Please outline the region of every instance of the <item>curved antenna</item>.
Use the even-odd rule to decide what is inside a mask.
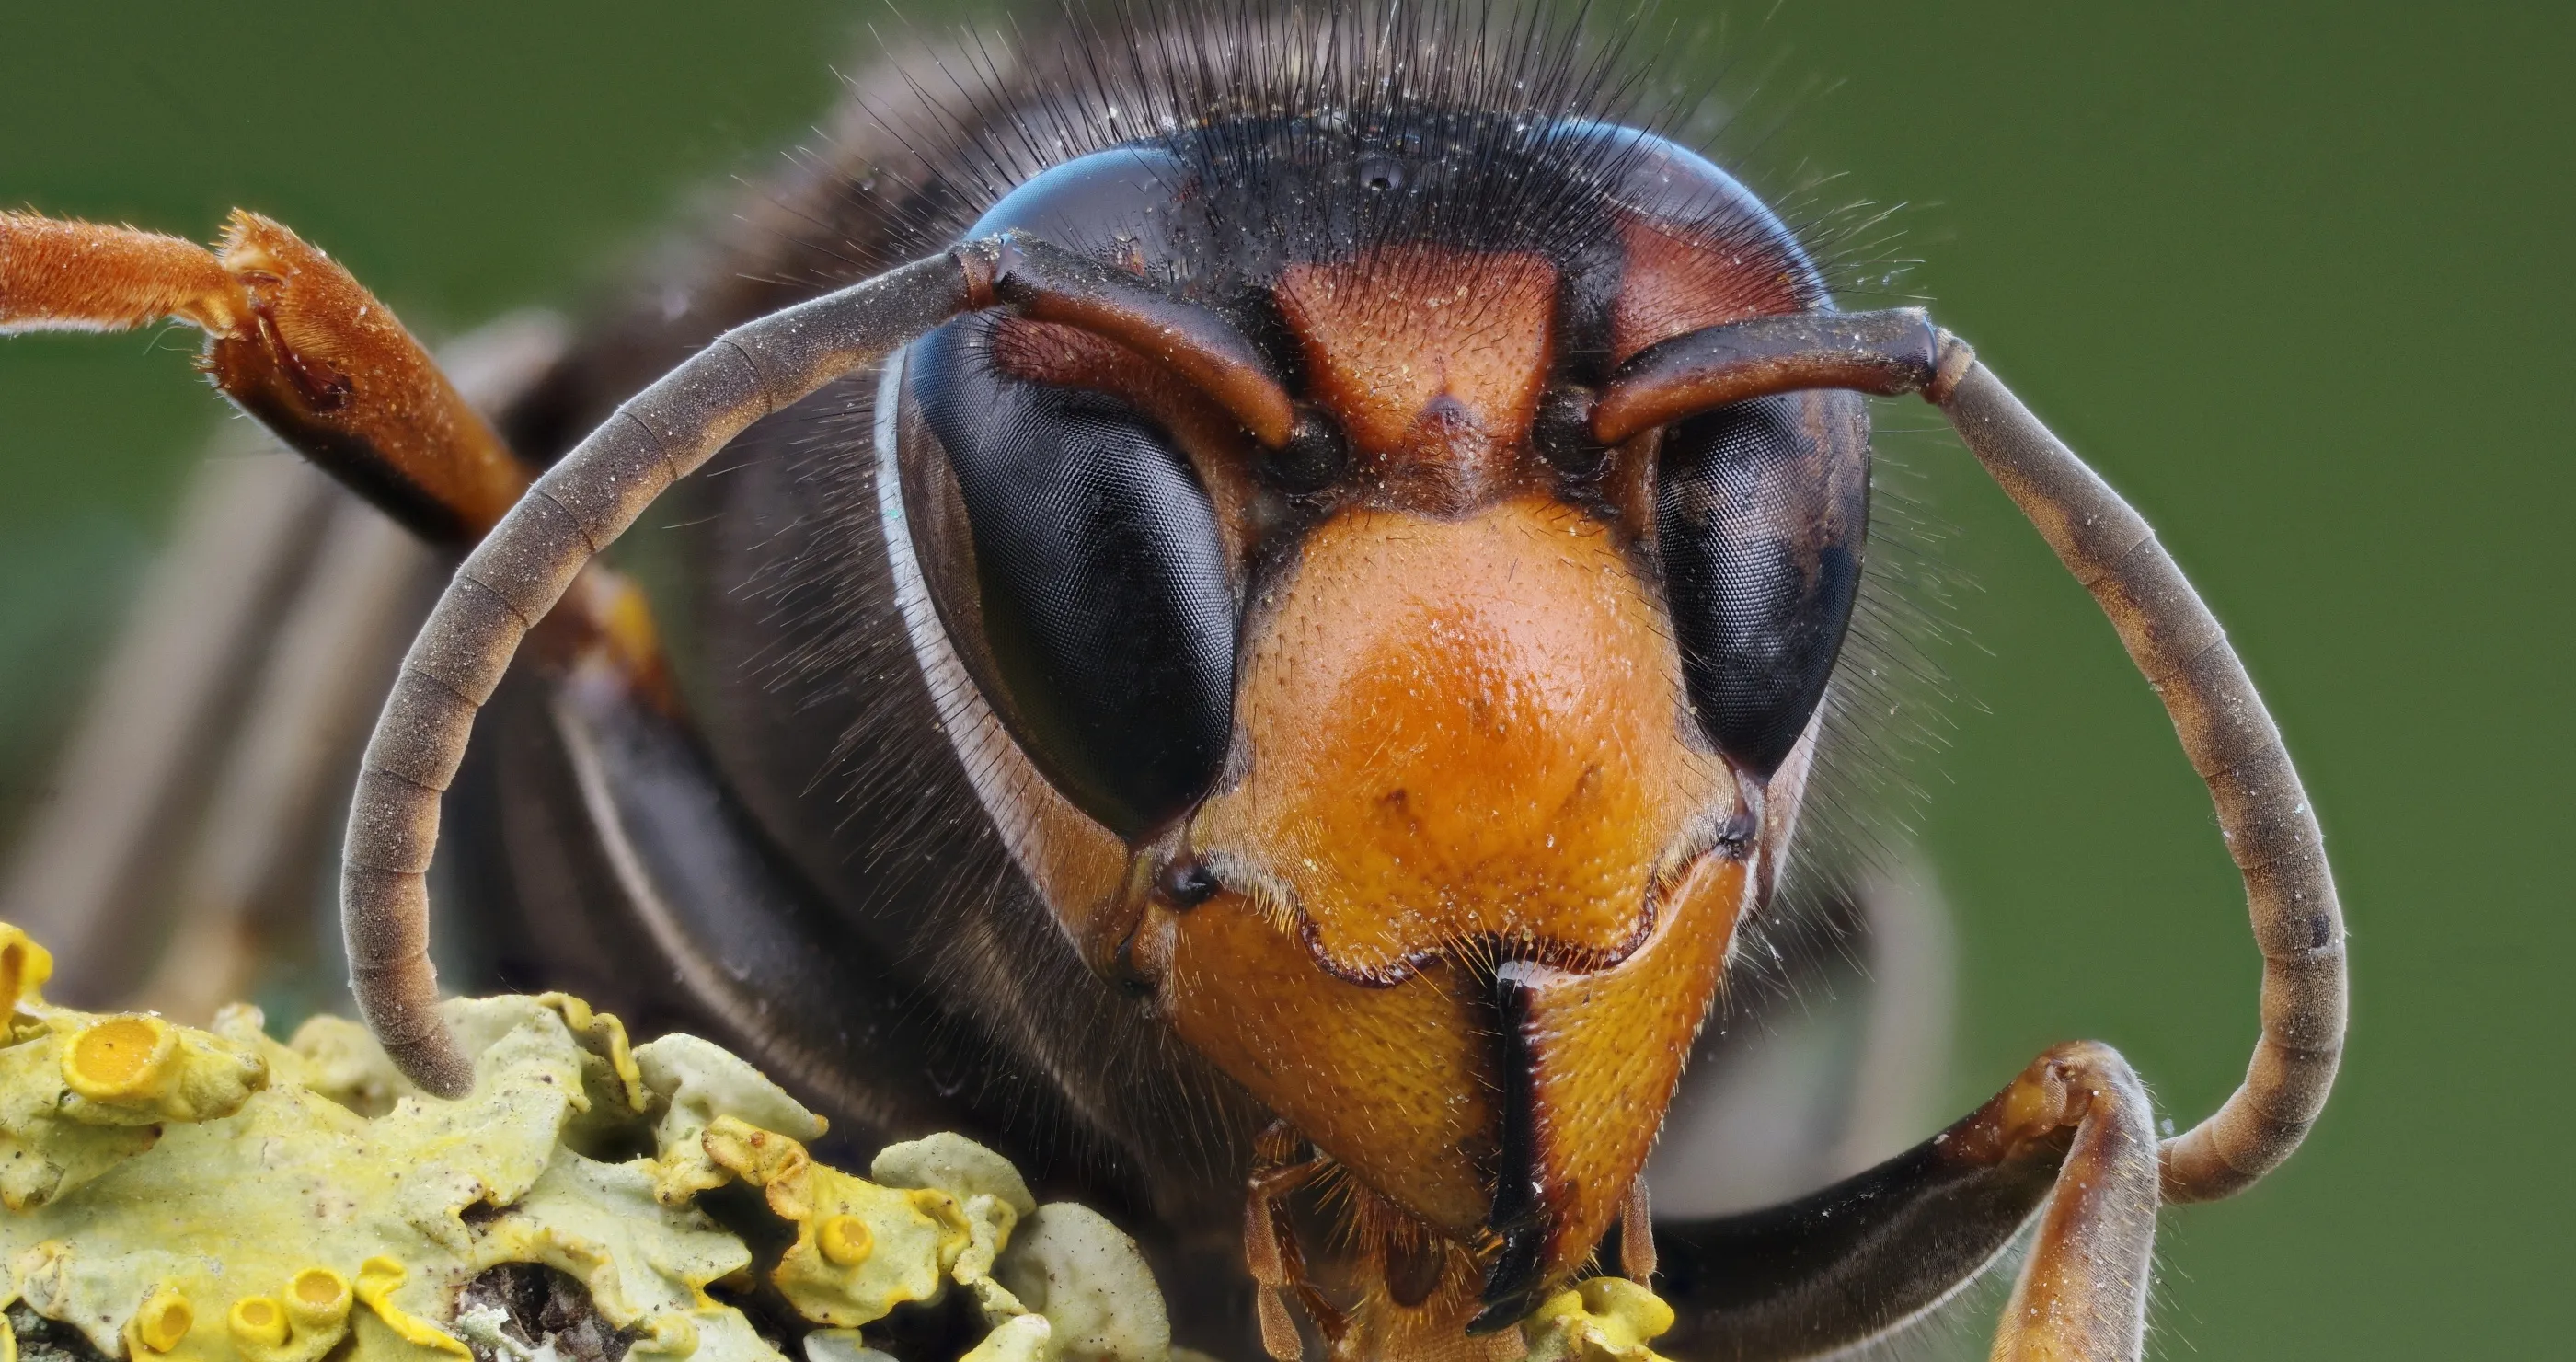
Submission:
[[[2109,617],[2135,664],[2163,701],[2192,766],[2210,790],[2221,831],[2245,884],[2253,933],[2264,962],[2259,1035],[2246,1078],[2215,1114],[2160,1146],[2162,1196],[2168,1202],[2215,1200],[2248,1188],[2294,1153],[2325,1103],[2339,1065],[2346,1014],[2346,935],[2319,825],[2279,733],[2224,631],[2143,518],[2015,397],[1956,337],[1942,331],[1936,373],[1924,394],[1944,411],[1968,447]]]
[[[1225,407],[1262,445],[1275,450],[1288,444],[1297,417],[1290,398],[1251,340],[1218,312],[1174,296],[1137,275],[1115,269],[1018,231],[1001,233],[990,291],[998,301],[1015,305],[1030,319],[1080,326],[1165,365]]]
[[[2252,931],[2264,961],[2260,1032],[2245,1080],[2215,1114],[2160,1146],[2162,1197],[2169,1202],[2214,1200],[2243,1191],[2290,1156],[2321,1112],[2339,1066],[2347,1005],[2346,936],[2319,826],[2275,725],[2222,628],[2141,516],[2019,401],[1964,343],[1911,308],[1876,313],[1784,315],[1716,326],[1659,342],[1620,366],[1590,413],[1595,436],[1608,444],[1723,403],[1804,388],[1843,388],[1887,395],[1916,390],[1942,409],[1963,441],[2103,610],[2169,714],[2188,758],[2211,792],[2223,836],[2246,887]]]
[[[1265,444],[1285,442],[1294,417],[1286,394],[1254,345],[1222,314],[1015,230],[980,239],[732,329],[628,401],[534,484],[466,558],[416,637],[365,751],[343,847],[342,925],[352,984],[363,1017],[399,1069],[428,1092],[455,1098],[469,1089],[473,1068],[437,1011],[436,975],[428,954],[427,870],[437,843],[441,796],[457,773],[477,714],[499,683],[527,632],[551,610],[578,574],[660,495],[754,422],[883,357],[959,313],[1007,305],[1033,317],[1084,327],[1134,348],[1203,386]]]
[[[998,242],[976,241],[733,329],[630,400],[543,476],[465,559],[411,647],[365,752],[344,845],[342,922],[352,984],[362,1015],[400,1071],[434,1095],[458,1098],[470,1088],[473,1067],[437,1011],[438,991],[428,953],[427,870],[437,841],[440,799],[462,759],[476,714],[497,686],[527,631],[552,608],[579,572],[675,481],[693,471],[751,423],[870,363],[960,312],[991,304]]]
[[[1938,356],[1936,331],[1921,308],[1856,313],[1800,313],[1705,328],[1658,342],[1621,363],[1601,390],[1589,415],[1595,440],[1614,446],[1652,428],[1727,404],[1802,389],[1839,388],[1886,396],[1923,391],[1934,375]]]

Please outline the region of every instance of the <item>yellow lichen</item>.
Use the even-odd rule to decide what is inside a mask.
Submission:
[[[1050,1324],[1049,1356],[1062,1362],[1105,1362],[1172,1355],[1168,1318],[1148,1265],[1135,1242],[1096,1212],[1072,1202],[1040,1205],[1016,1228],[992,1269],[997,1289],[1005,1289],[1028,1311],[1044,1315]]]
[[[229,1115],[267,1082],[267,1067],[258,1051],[146,1015],[101,1016],[51,1007],[19,1012],[0,1051],[0,1204],[15,1212],[33,1209],[88,1182],[156,1144],[164,1121],[193,1121]],[[15,943],[0,926],[0,952]],[[50,964],[28,958],[21,969]]]
[[[303,1023],[283,1047],[291,1061],[278,1065],[279,1056],[271,1050],[272,1065],[290,1073],[289,1081],[370,1119],[388,1113],[400,1098],[417,1095],[418,1089],[402,1076],[363,1026],[344,1017],[316,1016]]]
[[[234,1347],[250,1362],[317,1362],[347,1337],[355,1293],[346,1277],[325,1267],[307,1267],[288,1281],[278,1296],[248,1296],[234,1303],[228,1315],[229,1330]]]
[[[1051,1356],[1052,1328],[1045,1316],[1030,1314],[1006,1319],[959,1362],[1039,1362]]]
[[[250,1362],[316,1362],[345,1339],[355,1294],[347,1278],[329,1268],[308,1266],[289,1280],[278,1297],[250,1296],[235,1302],[226,1318],[235,1348]]]
[[[751,1252],[696,1205],[697,1194],[740,1177],[797,1231],[767,1276],[818,1329],[803,1350],[811,1362],[875,1362],[854,1328],[955,1286],[971,1290],[994,1331],[971,1355],[981,1362],[1161,1362],[1170,1352],[1160,1298],[1131,1240],[1078,1206],[1038,1207],[1010,1163],[969,1141],[947,1135],[887,1148],[864,1179],[816,1164],[804,1145],[825,1124],[744,1062],[702,1039],[674,1035],[632,1048],[620,1022],[562,994],[449,1003],[442,1009],[477,1066],[470,1093],[450,1103],[417,1092],[355,1023],[316,1018],[284,1045],[266,1036],[256,1008],[229,1007],[207,1031],[140,1014],[93,1016],[42,1003],[50,959],[16,930],[0,924],[0,990],[16,999],[0,1053],[0,1256],[9,1271],[0,1297],[79,1330],[105,1355],[203,1362],[421,1362],[474,1356],[536,1362],[547,1353],[510,1333],[505,1311],[459,1302],[467,1283],[500,1264],[538,1264],[573,1277],[607,1325],[629,1333],[631,1352],[674,1362],[786,1362],[710,1285],[749,1286]],[[15,1336],[0,1324],[0,1362],[15,1362]]]
[[[873,1236],[864,1220],[852,1215],[842,1214],[826,1218],[818,1228],[817,1237],[823,1256],[834,1265],[850,1267],[861,1264],[869,1257],[873,1247]]]
[[[988,1276],[1019,1220],[1039,1209],[1016,1169],[999,1155],[959,1135],[941,1133],[887,1147],[871,1162],[870,1177],[881,1185],[945,1194],[948,1204],[961,1211],[968,1229],[968,1243],[946,1267],[954,1279],[975,1289],[988,1316],[998,1319],[1019,1313],[1024,1307]]]
[[[82,1096],[97,1101],[149,1100],[163,1088],[177,1055],[177,1037],[172,1027],[155,1016],[131,1015],[104,1018],[74,1032],[60,1055],[65,1084]]]
[[[663,1314],[648,1320],[644,1334],[631,1345],[630,1351],[684,1358],[694,1355],[699,1348],[700,1340],[696,1324],[687,1316],[676,1314]]]
[[[56,1009],[48,1022],[60,1039],[59,1062],[63,1084],[78,1100],[64,1103],[66,1113],[90,1124],[126,1125],[200,1121],[231,1114],[268,1081],[267,1063],[259,1051],[205,1031],[175,1026],[154,1015],[124,1014],[95,1017]]]
[[[746,1063],[704,1039],[682,1034],[662,1037],[633,1050],[637,1071],[662,1107],[653,1135],[660,1153],[652,1168],[655,1196],[666,1205],[684,1205],[697,1194],[731,1181],[735,1174],[710,1160],[702,1135],[719,1115],[728,1115],[750,1127],[773,1132],[797,1142],[822,1137],[827,1124]]]
[[[381,1321],[406,1342],[470,1358],[472,1349],[449,1333],[403,1309],[393,1301],[393,1294],[410,1275],[401,1262],[389,1256],[377,1255],[362,1262],[353,1290],[357,1300],[370,1308]]]
[[[604,1075],[593,1075],[592,1086],[603,1086],[601,1079],[613,1080],[615,1096],[621,1099],[628,1112],[640,1113],[646,1109],[650,1099],[630,1047],[628,1036],[621,1020],[614,1015],[594,1011],[585,1001],[559,991],[537,995],[534,1001],[557,1011],[585,1051],[606,1071]]]
[[[166,1354],[181,1345],[194,1325],[194,1308],[184,1293],[165,1283],[153,1286],[128,1322],[127,1335],[136,1349]]]
[[[896,1362],[888,1355],[867,1346],[861,1331],[848,1329],[818,1329],[806,1334],[803,1347],[808,1362]]]
[[[890,1189],[814,1163],[800,1143],[726,1115],[710,1125],[702,1138],[709,1160],[764,1191],[770,1209],[796,1226],[797,1236],[769,1277],[800,1314],[823,1324],[851,1329],[880,1319],[901,1303],[930,1300],[944,1289],[947,1271],[973,1242],[972,1230],[954,1197],[939,1191]],[[842,1220],[857,1222],[871,1250],[845,1260],[833,1258],[822,1242],[821,1226]],[[845,1249],[852,1236],[845,1225],[839,1235]]]
[[[268,1297],[254,1296],[235,1301],[227,1316],[227,1323],[236,1346],[249,1356],[256,1358],[275,1357],[286,1341],[289,1333],[286,1312],[278,1302]]]
[[[1521,1327],[1528,1347],[1527,1362],[1666,1362],[1647,1345],[1672,1327],[1676,1317],[1670,1306],[1644,1286],[1620,1277],[1591,1278],[1547,1300]]]
[[[49,981],[53,970],[51,953],[14,926],[0,923],[0,1013],[42,1009],[45,1005],[41,996],[42,986]]]
[[[448,1015],[480,1058],[474,1092],[454,1103],[407,1095],[373,1120],[292,1079],[345,1082],[372,1069],[341,1027],[318,1031],[340,1050],[306,1054],[267,1041],[284,1082],[245,1096],[232,1114],[153,1127],[82,1126],[71,1115],[106,1105],[70,1092],[59,1073],[63,1036],[48,1030],[0,1050],[0,1141],[23,1129],[56,1157],[53,1185],[0,1220],[0,1250],[30,1308],[84,1330],[103,1351],[116,1352],[148,1283],[167,1281],[220,1325],[189,1338],[190,1362],[315,1362],[358,1328],[356,1362],[383,1348],[420,1356],[466,1352],[441,1323],[463,1283],[499,1262],[545,1262],[581,1277],[608,1323],[669,1342],[692,1336],[728,1339],[723,1357],[763,1362],[776,1358],[738,1316],[704,1297],[703,1286],[749,1265],[748,1250],[692,1209],[659,1206],[643,1169],[595,1163],[561,1144],[580,1109],[613,1106],[640,1129],[617,1063],[623,1044],[593,1016],[578,1036],[561,1009],[522,998],[452,1005]],[[197,1055],[229,1055],[236,1071],[263,1058],[243,1030],[255,1017],[232,1014],[225,1037],[170,1025],[182,1069]],[[289,1328],[282,1342],[256,1307],[235,1318],[231,1307],[253,1297],[276,1301]],[[201,1090],[175,1080],[147,1107],[187,1109]],[[105,1155],[76,1141],[92,1132],[125,1138]],[[94,1020],[53,1012],[48,1022],[76,1033]],[[469,1227],[463,1213],[477,1206],[489,1213]],[[0,1187],[24,1165],[0,1165]]]
[[[354,1303],[354,1288],[344,1276],[326,1267],[312,1266],[299,1271],[289,1283],[284,1296],[285,1307],[299,1336],[343,1328]]]

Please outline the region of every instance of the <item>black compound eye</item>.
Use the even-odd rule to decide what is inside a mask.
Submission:
[[[1799,740],[1821,699],[1851,618],[1865,548],[1869,451],[1866,406],[1854,393],[1793,393],[1736,404],[1677,422],[1663,436],[1658,466],[1657,537],[1688,690],[1704,732],[1726,755],[1759,776],[1772,774]]]
[[[915,346],[906,376],[921,428],[940,449],[904,451],[906,462],[945,453],[971,544],[972,583],[940,570],[941,546],[926,546],[924,572],[950,631],[979,627],[981,638],[959,641],[977,681],[1040,770],[1082,810],[1131,840],[1181,812],[1214,781],[1230,734],[1236,616],[1214,510],[1187,460],[1155,425],[1119,400],[1093,391],[1024,381],[996,369],[988,351],[992,320],[952,323]],[[963,588],[979,597],[971,611],[952,598]]]

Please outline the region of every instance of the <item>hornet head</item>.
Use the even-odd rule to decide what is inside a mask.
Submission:
[[[972,234],[1017,229],[1187,300],[1237,334],[1236,352],[1290,398],[1286,439],[1259,440],[1204,369],[1174,362],[1150,327],[1104,328],[1064,309],[968,315],[916,342],[889,374],[879,417],[893,545],[918,651],[983,801],[1081,953],[1307,1139],[1434,1256],[1394,1297],[1505,1323],[1586,1262],[1646,1159],[1743,917],[1763,895],[1794,819],[1819,705],[1852,609],[1866,534],[1870,434],[1861,398],[1845,392],[1787,393],[1691,412],[1611,444],[1594,438],[1593,399],[1620,367],[1662,341],[1748,317],[1830,309],[1819,274],[1780,221],[1716,166],[1661,138],[1598,122],[1414,109],[1372,120],[1277,108],[1091,152],[1033,178],[990,208]]]

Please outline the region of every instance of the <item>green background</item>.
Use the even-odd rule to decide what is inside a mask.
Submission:
[[[1821,198],[1892,202],[1918,290],[2153,519],[2236,637],[2305,770],[2339,864],[2356,964],[2351,1058],[2327,1118],[2298,1160],[2244,1200],[2166,1216],[2154,1346],[2165,1357],[2545,1356],[2568,1346],[2576,1190],[2560,1136],[2576,1113],[2576,1021],[2564,975],[2576,951],[2556,830],[2569,810],[2568,385],[2574,21],[2569,7],[2137,5],[1754,4],[1731,16],[1726,90],[1746,98],[1770,189],[1799,161],[1844,173]],[[807,136],[878,7],[807,0],[574,8],[476,1],[396,13],[352,4],[37,6],[0,7],[0,201],[208,236],[235,202],[271,212],[330,249],[426,334],[446,334],[513,304],[575,301],[680,205]],[[2206,801],[2094,608],[1963,458],[1917,452],[1948,567],[1975,585],[1957,604],[1949,751],[1928,768],[1925,837],[1961,923],[1963,1023],[1956,1105],[1976,1101],[2053,1039],[2092,1035],[2119,1044],[2184,1120],[2210,1109],[2233,1085],[2252,1035],[2256,961]],[[185,373],[186,336],[14,339],[0,353],[0,800],[23,803],[217,407]]]

